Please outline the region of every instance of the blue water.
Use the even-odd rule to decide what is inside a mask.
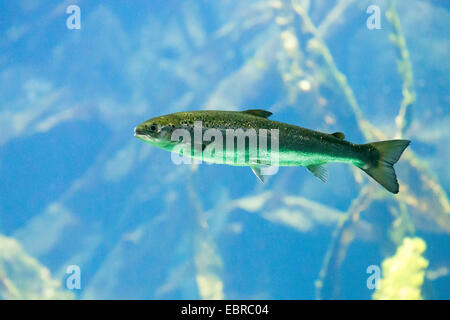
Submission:
[[[218,165],[174,165],[169,154],[134,138],[132,128],[149,118],[178,111],[207,109],[236,110],[262,108],[273,112],[272,119],[330,133],[341,130],[354,143],[366,142],[353,110],[322,56],[309,48],[312,35],[304,32],[301,19],[290,6],[290,1],[132,1],[72,1],[80,10],[80,29],[69,29],[66,24],[69,16],[66,2],[20,0],[0,2],[0,236],[0,247],[6,252],[4,239],[15,240],[23,250],[12,250],[18,259],[0,255],[0,276],[10,280],[19,293],[0,291],[0,298],[43,298],[38,292],[50,286],[57,292],[46,298],[107,299],[191,299],[212,298],[239,299],[370,299],[374,291],[367,287],[367,266],[380,266],[384,259],[395,254],[397,244],[390,235],[399,202],[374,182],[344,164],[328,164],[329,177],[326,185],[303,168],[283,168],[262,185],[249,168]],[[416,100],[408,110],[403,137],[412,140],[410,149],[426,168],[418,169],[404,158],[395,166],[402,187],[399,196],[408,194],[407,215],[415,227],[403,236],[422,238],[428,246],[423,256],[430,262],[421,291],[425,299],[450,299],[450,213],[445,204],[450,188],[449,156],[450,53],[450,13],[446,1],[397,1],[396,6],[412,65]],[[312,22],[318,27],[339,71],[344,74],[364,117],[390,140],[399,136],[395,121],[402,101],[402,78],[397,68],[398,52],[388,36],[394,31],[385,16],[387,1],[377,2],[381,11],[381,29],[369,30],[366,25],[368,2],[352,1],[336,21],[327,20],[339,1],[311,1],[308,12]],[[333,237],[339,217],[343,217],[362,189],[370,185],[382,196],[363,209],[353,228],[353,237],[338,268],[330,270],[320,295],[315,288],[327,251],[336,243]],[[27,256],[37,263],[33,268],[48,269],[54,282],[20,270]],[[74,289],[67,285],[71,275],[68,266],[79,266],[81,286]],[[297,38],[297,52],[291,56],[285,42],[290,33]],[[421,173],[435,183],[437,192],[424,182]],[[289,197],[302,201],[303,205],[289,203]]]

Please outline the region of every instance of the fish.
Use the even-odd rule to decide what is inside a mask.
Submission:
[[[189,159],[194,159],[211,163],[239,166],[249,166],[257,177],[263,182],[269,167],[304,166],[313,174],[324,182],[327,180],[327,170],[323,167],[327,163],[334,162],[350,164],[358,167],[391,193],[398,194],[399,186],[394,167],[404,151],[410,144],[410,140],[400,139],[357,144],[345,140],[345,134],[341,132],[325,133],[278,121],[270,120],[271,112],[261,109],[251,109],[243,111],[230,111],[206,110],[179,112],[152,118],[138,125],[134,130],[134,136],[141,140],[154,146],[174,153]],[[243,137],[245,143],[238,142]]]

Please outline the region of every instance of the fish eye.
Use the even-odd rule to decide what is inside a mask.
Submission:
[[[152,132],[156,131],[156,126],[155,125],[151,125],[150,128],[150,129]]]

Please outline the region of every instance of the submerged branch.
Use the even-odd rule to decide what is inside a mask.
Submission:
[[[332,26],[339,22],[345,22],[345,19],[343,19],[344,13],[347,8],[355,2],[355,0],[340,0],[335,6],[329,13],[317,28],[317,36],[323,39],[328,35],[330,30]]]
[[[375,137],[373,126],[366,120],[354,94],[353,90],[348,83],[346,77],[337,67],[333,57],[328,47],[322,39],[318,30],[306,12],[295,0],[292,0],[292,7],[294,10],[302,20],[304,25],[305,31],[313,35],[313,38],[309,41],[308,48],[313,51],[322,56],[326,65],[342,92],[348,104],[352,110],[356,119],[358,125],[366,140],[373,140]]]
[[[376,196],[372,193],[367,193],[367,186],[361,190],[360,195],[354,200],[350,208],[337,228],[334,234],[333,240],[327,253],[316,285],[317,298],[324,298],[325,292],[330,293],[329,297],[337,297],[338,286],[333,279],[338,273],[346,252],[348,245],[353,239],[351,231],[361,212],[367,208]],[[387,140],[386,135],[369,122],[365,117],[348,82],[346,77],[337,67],[329,48],[322,39],[323,33],[313,23],[308,14],[297,1],[291,0],[292,7],[296,14],[301,18],[305,32],[309,33],[314,37],[309,41],[308,49],[318,53],[323,59],[327,68],[336,81],[356,119],[359,128],[366,140]],[[398,129],[398,136],[402,137],[408,126],[407,117],[407,112],[415,100],[415,96],[412,66],[398,17],[395,11],[394,2],[391,0],[387,17],[394,29],[391,39],[398,50],[400,58],[399,63],[399,71],[402,78],[402,90],[403,98],[396,121]],[[438,198],[441,210],[433,214],[433,219],[443,230],[450,231],[450,204],[446,193],[424,161],[412,151],[408,150],[402,159],[408,162],[410,166],[417,170],[421,179],[426,187]],[[417,198],[405,189],[405,194],[394,197],[404,214],[408,215],[406,205],[411,205],[418,202]],[[384,199],[388,195],[379,195]]]
[[[333,239],[329,248],[325,256],[321,271],[320,271],[318,280],[315,281],[316,293],[316,299],[330,299],[337,298],[339,294],[339,287],[338,280],[340,272],[340,268],[346,256],[348,245],[354,240],[354,226],[359,220],[361,213],[367,209],[374,199],[372,187],[369,185],[362,188],[357,198],[353,200],[347,213],[341,217],[341,219],[336,229],[333,234]]]
[[[406,41],[401,26],[400,21],[395,8],[395,0],[389,0],[389,7],[386,13],[386,17],[393,29],[393,33],[390,34],[390,39],[396,48],[399,58],[398,63],[398,71],[402,81],[402,92],[403,98],[401,103],[399,112],[395,120],[398,130],[398,137],[401,138],[406,130],[409,126],[408,113],[416,99],[416,93],[415,93],[413,76],[412,65],[408,49],[407,50]]]
[[[189,199],[196,214],[197,224],[196,234],[194,236],[194,244],[196,276],[196,280],[199,293],[201,299],[212,300],[210,299],[217,300],[224,299],[223,282],[220,276],[220,272],[222,268],[222,260],[208,226],[202,204],[193,183],[188,183],[186,187]],[[191,171],[190,177],[192,178],[193,174]]]

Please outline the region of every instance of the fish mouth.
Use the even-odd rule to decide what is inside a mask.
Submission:
[[[138,127],[135,127],[134,130],[134,136],[139,139],[142,140],[146,141],[150,139],[151,138],[147,135],[141,132],[140,132]]]
[[[138,126],[134,128],[134,136],[140,140],[144,142],[149,143],[153,145],[159,143],[160,138],[159,140],[158,138],[153,136],[146,133]]]

